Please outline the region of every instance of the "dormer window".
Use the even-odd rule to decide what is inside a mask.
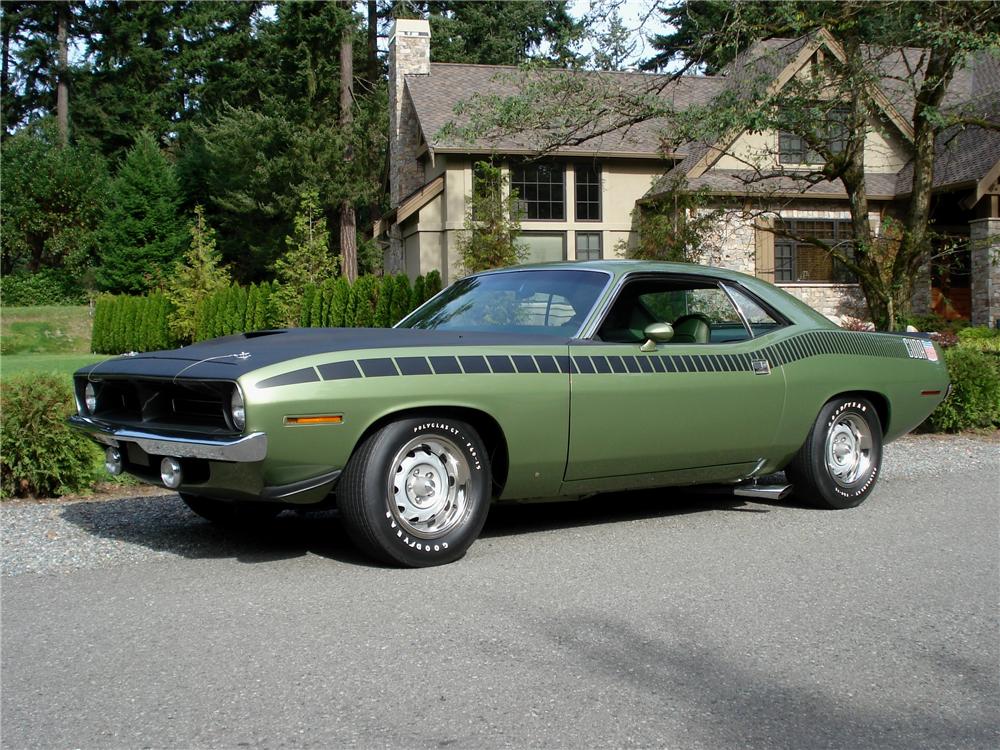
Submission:
[[[811,134],[817,141],[825,141],[833,154],[840,154],[846,149],[848,134],[848,124],[850,117],[850,110],[846,107],[833,107],[825,113],[825,120],[817,124],[815,132]],[[817,165],[825,163],[825,159],[818,153],[809,147],[806,138],[799,134],[783,131],[779,135],[779,163],[793,165]]]

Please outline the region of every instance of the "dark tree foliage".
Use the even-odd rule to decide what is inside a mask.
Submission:
[[[111,185],[108,210],[99,233],[99,264],[97,282],[100,289],[117,293],[140,293],[157,286],[159,281],[167,276],[171,268],[180,258],[188,243],[188,230],[181,212],[182,195],[172,166],[166,159],[150,133],[142,132],[127,155]]]
[[[423,2],[401,3],[396,15],[418,15],[430,19],[433,43],[431,47],[432,61],[441,62],[518,65],[532,60],[547,61],[563,65],[573,64],[581,60],[577,50],[585,31],[583,24],[570,16],[566,3],[559,0],[526,0],[522,2],[504,2],[500,0],[489,0],[482,2],[466,2],[462,0],[428,0]]]
[[[23,128],[5,142],[0,166],[3,195],[2,226],[2,274],[24,270],[35,272],[43,268],[65,269],[81,277],[92,263],[96,230],[103,216],[107,195],[107,172],[104,160],[85,146],[61,146],[54,120],[48,118]]]
[[[86,33],[86,8],[82,2],[21,2],[16,0],[0,4],[0,39],[2,43],[2,90],[0,94],[4,136],[10,135],[18,128],[33,120],[56,113],[58,84],[60,77],[59,50],[59,19],[61,15],[66,19],[68,39]]]

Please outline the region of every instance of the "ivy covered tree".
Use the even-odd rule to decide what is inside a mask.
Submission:
[[[181,255],[188,242],[188,231],[181,213],[182,195],[172,166],[167,160],[148,131],[144,131],[137,139],[110,185],[108,209],[99,234],[100,242],[97,282],[100,289],[117,293],[141,293],[158,285]]]

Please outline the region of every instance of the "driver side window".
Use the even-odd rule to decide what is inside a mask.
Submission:
[[[599,340],[614,343],[641,343],[646,340],[644,328],[652,323],[669,323],[675,328],[671,344],[698,344],[742,341],[751,338],[729,296],[717,285],[709,280],[672,277],[663,279],[640,279],[626,283],[597,333]]]

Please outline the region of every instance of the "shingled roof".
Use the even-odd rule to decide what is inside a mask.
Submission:
[[[550,130],[463,139],[459,131],[469,123],[469,116],[456,111],[474,95],[504,97],[516,95],[524,83],[553,76],[585,76],[605,89],[606,96],[623,98],[654,94],[678,111],[708,103],[726,89],[754,89],[749,80],[776,79],[816,36],[797,39],[771,39],[756,43],[716,76],[672,76],[626,72],[589,72],[545,69],[527,72],[514,67],[440,63],[431,63],[429,75],[411,74],[405,77],[406,91],[414,109],[422,136],[430,152],[532,154],[542,151],[567,155],[611,155],[623,158],[658,158],[666,155],[681,160],[647,192],[647,198],[654,197],[680,176],[689,176],[693,167],[705,157],[712,143],[672,144],[668,124],[663,119],[652,119],[605,132],[610,122],[597,120],[576,131],[576,144],[551,146],[561,141]],[[934,185],[937,190],[971,186],[995,172],[1000,159],[1000,132],[968,127],[950,129],[938,137]],[[992,121],[1000,121],[1000,58],[983,52],[956,73],[945,100],[949,108],[971,110]],[[915,84],[919,84],[922,50],[906,49],[883,55],[873,48],[865,51],[878,68],[888,106],[907,118],[912,111]],[[754,191],[795,192],[818,196],[843,196],[839,183],[820,183],[803,190],[801,181],[775,176],[763,181],[748,172],[712,169],[687,181],[691,188],[705,187],[714,192],[747,192],[750,184]],[[899,174],[867,174],[868,190],[873,196],[890,197],[909,193],[913,169],[908,165]]]
[[[570,75],[586,76],[599,82],[609,96],[635,97],[654,93],[679,110],[708,103],[727,83],[719,78],[695,76],[674,77],[641,73],[625,73],[571,72],[559,70],[540,70],[526,73],[515,67],[438,63],[431,63],[429,75],[406,75],[406,88],[413,105],[424,140],[430,150],[441,152],[484,153],[533,153],[546,147],[545,133],[529,133],[494,138],[480,137],[471,142],[441,132],[449,122],[459,129],[469,123],[468,116],[456,115],[456,107],[476,94],[505,97],[515,95],[525,79]],[[584,130],[582,143],[557,147],[556,153],[585,154],[614,154],[622,156],[657,158],[663,155],[665,137],[670,137],[662,120],[653,119],[589,138]],[[592,132],[603,128],[595,121]]]

